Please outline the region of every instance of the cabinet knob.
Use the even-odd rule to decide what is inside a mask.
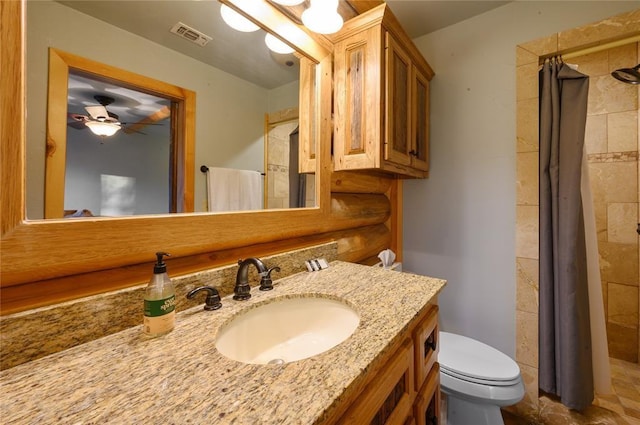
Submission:
[[[417,151],[413,150],[411,150],[410,152],[409,150],[409,155],[411,155],[415,157],[419,156],[418,155]]]

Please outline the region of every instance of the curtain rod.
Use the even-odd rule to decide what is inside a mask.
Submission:
[[[601,44],[586,48],[575,51],[570,51],[565,54],[561,54],[563,59],[570,59],[576,57],[599,52],[613,48],[618,47],[635,42],[640,42],[640,34],[637,35],[618,40],[607,43]],[[550,55],[547,57],[551,57],[555,55]]]

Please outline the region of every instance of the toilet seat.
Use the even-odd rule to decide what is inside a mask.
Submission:
[[[478,341],[464,336],[441,331],[439,332],[440,344],[438,359],[441,368],[441,372],[453,377],[478,384],[497,386],[510,386],[521,382],[520,369],[515,361],[497,349]]]
[[[483,385],[496,386],[509,386],[514,385],[521,381],[520,377],[508,380],[496,380],[480,379],[462,374],[443,367],[441,365],[441,373],[447,374],[449,376],[457,378],[466,381]]]

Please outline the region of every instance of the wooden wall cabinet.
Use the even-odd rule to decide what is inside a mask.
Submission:
[[[374,368],[365,379],[367,383],[361,392],[352,398],[345,400],[346,410],[338,421],[329,421],[328,423],[346,424],[399,425],[413,424],[418,425],[438,425],[440,414],[440,399],[439,366],[437,362],[438,346],[437,305],[430,305],[410,327],[409,331],[400,336],[400,341],[384,361],[384,365],[378,369]]]
[[[301,55],[299,56],[300,66],[299,110],[299,166],[298,173],[316,173],[316,162],[317,142],[320,138],[316,112],[319,108],[317,90],[318,86],[317,81],[318,77],[315,62]]]
[[[397,21],[387,6],[383,4],[347,22],[343,28],[334,38],[334,129],[333,154],[335,170],[351,170],[376,169],[402,176],[423,178],[428,176],[429,164],[429,83],[434,74],[429,65]]]

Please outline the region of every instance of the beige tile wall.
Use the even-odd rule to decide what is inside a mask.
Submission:
[[[289,157],[290,135],[298,125],[298,121],[282,123],[270,129],[268,135],[267,183],[267,209],[290,208],[289,191]],[[312,206],[316,205],[315,198],[315,192],[316,188],[314,175],[312,174],[306,178],[305,203],[306,206]]]
[[[543,52],[557,47],[557,35],[549,38],[539,40],[525,48],[519,46],[516,53],[517,69],[517,114],[516,133],[517,137],[516,152],[517,169],[516,216],[516,270],[517,274],[516,327],[516,360],[520,367],[526,390],[524,398],[516,407],[520,414],[525,415],[538,410],[538,333],[539,265],[538,256],[539,240],[538,211],[539,205],[538,190],[539,186],[538,169],[538,76],[538,58]]]
[[[600,257],[600,265],[606,316],[610,355],[615,358],[638,363],[638,313],[639,309],[638,272],[638,236],[635,230],[638,216],[638,88],[632,85],[622,83],[612,78],[610,73],[616,69],[631,67],[638,63],[638,43],[632,43],[604,51],[572,58],[570,62],[579,65],[579,71],[590,76],[587,130],[585,141],[588,155],[590,178],[594,199]]]
[[[517,162],[516,253],[517,288],[516,317],[516,359],[521,369],[526,389],[525,399],[513,409],[525,416],[539,415],[538,380],[538,199],[538,68],[542,58],[585,48],[594,45],[640,34],[640,11],[634,11],[589,25],[555,34],[517,46],[516,57],[517,99],[516,148]],[[589,103],[588,144],[594,155],[603,154],[606,158],[615,160],[615,166],[623,165],[619,171],[611,172],[613,161],[593,162],[592,173],[606,185],[596,190],[609,201],[598,201],[603,205],[597,205],[597,226],[600,240],[611,232],[615,238],[629,238],[621,228],[634,214],[640,219],[638,208],[626,204],[638,201],[638,170],[637,159],[638,137],[638,90],[634,98],[611,77],[605,78],[612,66],[634,66],[637,62],[628,63],[623,50],[612,53],[610,61],[608,52],[599,53],[608,57],[606,65],[597,60],[582,63],[580,71],[590,68],[597,69],[596,74],[604,78],[592,78],[591,86],[596,95]],[[612,274],[628,274],[626,266],[613,272],[609,266],[607,280],[615,283],[612,295],[605,291],[605,303],[609,294],[613,299],[611,311],[618,327],[633,322],[633,310],[639,298],[638,284],[616,277],[613,281]],[[607,258],[619,257],[622,243],[612,241],[607,248],[612,252]],[[635,162],[621,153],[631,146],[635,146]],[[640,265],[630,266],[637,277]],[[636,310],[635,332],[634,341],[638,339]],[[607,221],[608,214],[612,214],[617,218]],[[627,132],[635,128],[635,145],[633,135]],[[638,251],[636,238],[636,261]]]
[[[289,208],[289,136],[294,129],[298,126],[297,122],[289,122],[277,126],[271,129],[268,134],[268,140],[267,187],[268,198],[267,209]]]

